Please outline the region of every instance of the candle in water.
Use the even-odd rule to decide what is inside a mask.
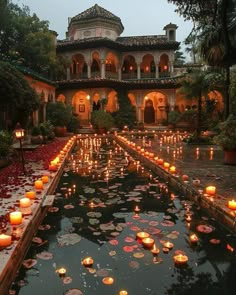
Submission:
[[[66,269],[62,267],[63,268],[58,269],[57,271],[60,277],[65,276],[66,273]]]
[[[177,254],[179,255],[176,255],[173,257],[176,264],[180,264],[183,265],[181,264],[186,264],[188,260],[188,257],[186,255],[182,254]]]
[[[128,292],[124,290],[121,290],[119,293],[119,295],[128,295]]]
[[[0,248],[3,247],[7,247],[11,245],[12,240],[10,235],[2,234],[0,234]]]
[[[11,212],[9,216],[10,216],[10,224],[13,225],[18,225],[22,223],[22,213],[18,211],[14,211],[16,212]]]
[[[164,243],[164,247],[170,249],[172,249],[174,245],[172,244],[174,243],[172,243],[168,241]]]
[[[137,215],[140,211],[140,208],[137,206],[135,206],[134,211]]]
[[[156,244],[154,244],[152,250],[151,251],[153,255],[158,255],[160,251],[156,246]]]
[[[87,257],[83,259],[82,264],[86,267],[91,267],[93,265],[94,261],[92,258],[93,257]]]
[[[145,238],[143,238],[142,241],[143,246],[147,248],[152,248],[154,244],[155,241],[153,241],[155,240],[149,237]]]
[[[191,243],[197,243],[198,242],[198,238],[196,234],[191,234],[189,238]]]
[[[139,232],[136,234],[136,238],[138,239],[142,239],[141,240],[150,236],[149,233],[145,232]]]
[[[104,277],[102,281],[104,284],[109,285],[113,284],[114,283],[114,279],[111,277]]]

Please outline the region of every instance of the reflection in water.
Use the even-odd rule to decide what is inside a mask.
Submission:
[[[106,139],[79,139],[70,159],[68,159],[63,176],[55,192],[55,202],[48,212],[34,239],[17,277],[13,283],[12,288],[18,295],[30,295],[77,294],[82,295],[101,294],[105,295],[118,294],[123,290],[129,294],[145,295],[164,294],[226,294],[233,294],[233,278],[235,274],[235,242],[232,237],[220,228],[197,207],[157,177],[145,169],[140,162],[136,161],[131,157],[120,147]],[[138,232],[147,232],[152,240],[152,247],[144,247],[141,239],[137,238]],[[174,263],[173,256],[179,254],[188,256],[188,262],[180,267]],[[198,243],[190,243],[189,238],[190,234],[196,234],[198,238]],[[87,257],[93,262],[86,266],[83,262]],[[232,251],[228,250],[227,245],[231,245]],[[58,270],[64,271],[62,276]],[[103,282],[111,282],[112,278],[112,285]]]

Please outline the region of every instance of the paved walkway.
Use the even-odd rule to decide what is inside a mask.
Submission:
[[[207,186],[212,185],[216,186],[216,193],[224,197],[232,198],[232,197],[236,198],[236,166],[226,165],[223,162],[223,152],[220,147],[213,145],[191,145],[181,142],[171,142],[173,139],[166,137],[166,142],[162,138],[157,136],[152,139],[146,139],[144,142],[143,138],[135,139],[131,139],[137,144],[143,146],[146,150],[154,153],[172,165],[176,166],[179,175],[188,175],[190,179],[196,179],[200,180],[199,188],[203,189]]]

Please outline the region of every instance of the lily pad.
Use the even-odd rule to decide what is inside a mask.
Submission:
[[[74,233],[70,233],[68,234],[67,234],[57,237],[57,240],[59,244],[59,246],[64,246],[73,245],[81,241],[81,236],[77,235],[79,234]]]

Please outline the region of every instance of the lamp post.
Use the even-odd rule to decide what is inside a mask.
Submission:
[[[16,138],[19,139],[20,147],[21,160],[22,164],[22,170],[24,175],[26,175],[25,168],[25,162],[23,153],[22,142],[22,138],[24,138],[24,129],[22,129],[20,123],[17,123],[14,131]]]

